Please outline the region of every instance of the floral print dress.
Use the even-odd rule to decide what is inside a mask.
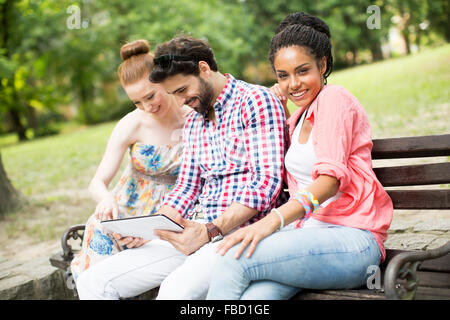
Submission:
[[[174,146],[165,145],[157,146],[137,142],[129,147],[129,156],[130,160],[119,181],[112,191],[117,201],[119,208],[119,218],[125,218],[129,217],[155,214],[162,204],[163,196],[171,190],[175,184],[178,175],[182,153],[181,143]],[[87,221],[81,250],[71,262],[71,268],[75,281],[81,273],[92,265],[120,251],[112,237],[103,230],[99,220],[93,214]]]

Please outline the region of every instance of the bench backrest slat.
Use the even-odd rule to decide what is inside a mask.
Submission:
[[[445,163],[427,164],[419,165],[399,166],[378,168],[374,168],[374,172],[379,180],[385,187],[394,186],[430,185],[435,184],[444,184],[450,182],[450,162]]]
[[[412,210],[424,209],[433,210],[437,209],[441,210],[446,209],[450,209],[450,190],[386,190],[392,200],[395,209]]]
[[[404,158],[427,157],[446,156],[450,155],[450,134],[446,134],[442,135],[435,135],[419,137],[404,137],[400,138],[378,139],[373,139],[372,159],[387,159]]]
[[[428,260],[424,261],[420,267],[420,270],[425,271],[443,272],[450,273],[450,255],[448,254],[444,256],[436,259]]]
[[[386,189],[394,204],[394,209],[450,209],[450,162],[446,159],[438,163],[416,164],[397,166],[376,167],[376,162],[374,162],[374,171],[377,177],[384,187],[402,187],[426,185],[437,185],[433,188],[429,187],[427,190],[420,190],[416,187],[399,190],[397,188],[394,190]],[[450,156],[450,134],[438,135],[416,137],[409,137],[382,139],[373,139],[372,159],[395,159],[423,157],[435,157]]]
[[[417,271],[417,277],[418,275],[420,285],[425,287],[442,288],[449,288],[450,282],[450,274],[448,273],[434,272],[426,271],[428,272],[423,272],[419,271],[418,273]]]

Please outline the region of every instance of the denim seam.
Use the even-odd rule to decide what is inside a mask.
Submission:
[[[244,273],[246,274],[247,278],[249,278],[247,272],[256,268],[272,263],[276,263],[281,262],[281,263],[299,258],[307,256],[327,255],[330,254],[343,254],[341,253],[347,254],[362,253],[366,251],[370,250],[370,245],[365,248],[360,250],[350,251],[327,252],[298,255],[290,257],[275,259],[250,266],[249,266],[244,269]]]

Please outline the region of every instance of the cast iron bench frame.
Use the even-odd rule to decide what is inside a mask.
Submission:
[[[350,290],[303,290],[292,299],[318,299],[450,299],[450,240],[444,245],[436,249],[426,250],[399,250],[387,249],[385,262],[379,266],[381,285],[378,289],[368,289],[367,286]],[[386,189],[393,202],[394,209],[413,210],[450,210],[450,161],[445,161],[440,163],[433,163],[373,168],[375,174],[384,187],[406,187],[406,189]],[[372,159],[399,159],[450,156],[450,134],[438,135],[381,139],[373,139]],[[66,230],[61,239],[62,252],[51,257],[50,261],[52,265],[63,270],[66,283],[70,283],[70,263],[75,253],[69,243],[69,238],[82,241],[85,225],[80,224],[72,226]],[[440,189],[415,189],[410,186],[442,185]],[[151,297],[154,297],[157,291],[153,288]]]

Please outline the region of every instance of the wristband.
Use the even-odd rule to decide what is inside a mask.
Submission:
[[[284,219],[281,213],[278,209],[274,208],[270,211],[273,212],[275,212],[279,217],[281,222],[280,226],[278,230],[281,230],[284,226]]]
[[[316,212],[319,208],[319,203],[318,201],[312,193],[306,190],[300,190],[296,193],[300,196],[306,196],[306,197],[313,206],[314,208],[312,212],[312,213]]]
[[[303,207],[305,211],[305,217],[307,220],[311,214],[311,208],[306,199],[304,196],[297,196],[296,199]]]
[[[318,201],[312,193],[306,190],[299,190],[298,192],[297,190],[297,195],[295,198],[303,207],[305,210],[305,215],[302,219],[302,221],[306,221],[309,217],[319,209],[319,203]],[[311,209],[311,206],[312,205],[314,209]],[[311,205],[308,202],[308,200],[311,204]]]

